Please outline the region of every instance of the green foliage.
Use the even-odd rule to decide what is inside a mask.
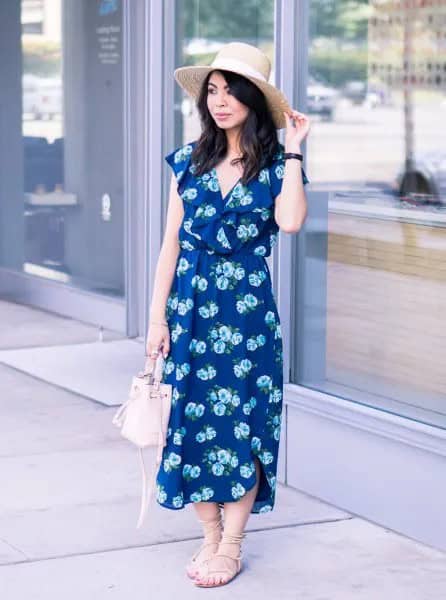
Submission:
[[[274,0],[216,0],[184,0],[176,3],[184,18],[183,26],[184,30],[183,34],[186,39],[203,38],[210,40],[230,41],[235,40],[254,44],[259,40],[272,38],[274,26]]]
[[[362,40],[367,40],[367,35],[368,19],[373,9],[369,4],[369,0],[310,0],[310,38],[321,37],[326,37],[334,39],[341,39],[345,41]]]
[[[367,62],[368,58],[367,49],[358,50],[356,49],[349,50],[341,49],[335,50],[331,49],[315,50],[313,49],[309,57],[309,71],[311,75],[322,78],[324,82],[335,87],[339,87],[348,81],[353,80],[367,81]]]
[[[60,43],[49,41],[25,40],[23,43],[23,72],[44,77],[61,75],[61,50]]]
[[[368,35],[368,22],[373,10],[368,0],[310,0],[310,35],[311,45],[309,49],[309,70],[311,74],[322,79],[328,84],[338,88],[348,81],[355,80],[367,81],[368,55],[367,43]]]

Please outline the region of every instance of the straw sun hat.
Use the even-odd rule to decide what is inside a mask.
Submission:
[[[284,111],[291,115],[292,111],[284,94],[276,87],[268,82],[271,70],[271,64],[269,58],[257,47],[241,42],[231,42],[223,46],[218,52],[211,64],[207,66],[201,65],[189,66],[178,68],[174,71],[174,76],[179,85],[194,99],[198,99],[202,84],[208,73],[216,69],[224,69],[241,75],[248,79],[262,91],[265,97],[277,129],[286,128],[286,120],[282,112]]]

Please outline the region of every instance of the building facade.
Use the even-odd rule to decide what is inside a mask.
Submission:
[[[144,340],[154,275],[165,222],[170,174],[163,157],[178,145],[194,140],[201,130],[196,108],[173,80],[174,67],[210,61],[221,45],[235,39],[260,46],[274,65],[271,80],[284,91],[294,108],[308,114],[313,126],[304,147],[309,216],[299,234],[281,234],[269,261],[281,320],[284,348],[284,407],[279,479],[291,486],[433,546],[446,550],[446,524],[442,514],[446,501],[446,373],[442,356],[446,349],[446,327],[442,311],[446,302],[446,159],[441,125],[446,112],[446,0],[252,0],[220,2],[205,0],[3,0],[0,9],[0,296],[62,314]]]

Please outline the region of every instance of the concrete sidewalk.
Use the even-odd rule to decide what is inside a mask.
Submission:
[[[125,600],[194,598],[209,593],[214,598],[228,598],[236,592],[257,599],[360,600],[444,600],[446,596],[446,555],[297,491],[279,485],[275,510],[269,514],[251,515],[243,545],[244,571],[231,585],[209,591],[196,588],[183,573],[190,555],[199,547],[201,534],[191,505],[180,511],[171,511],[154,504],[152,519],[140,531],[135,528],[140,498],[140,473],[137,451],[119,435],[111,420],[116,409],[0,363],[0,443],[1,467],[0,522],[0,600],[7,600]],[[95,342],[97,332],[94,327],[7,303],[0,303],[1,332],[0,349],[33,347],[38,357],[40,347],[61,344]],[[13,316],[26,317],[26,327],[19,328]],[[108,340],[120,339],[119,335],[107,332]],[[64,369],[56,360],[54,368]]]

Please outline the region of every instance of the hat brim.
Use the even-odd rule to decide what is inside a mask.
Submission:
[[[273,119],[277,129],[281,129],[286,127],[286,120],[283,112],[291,114],[292,110],[284,94],[278,88],[273,85],[255,77],[240,72],[230,68],[224,69],[241,75],[257,86],[263,93],[265,97]],[[188,66],[177,68],[174,72],[174,78],[183,90],[194,99],[198,99],[201,88],[206,77],[211,71],[220,70],[219,68],[211,66]]]

